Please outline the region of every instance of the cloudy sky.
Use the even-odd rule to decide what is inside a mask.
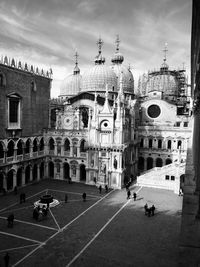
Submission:
[[[180,67],[184,64],[189,76],[190,64],[190,42],[191,26],[192,0],[0,0],[0,23],[1,27],[0,36],[0,54],[37,66],[46,70],[53,68],[53,79],[51,96],[55,97],[59,95],[59,87],[61,82],[65,77],[73,72],[74,64],[74,54],[77,49],[79,56],[79,65],[82,74],[89,67],[93,66],[93,59],[98,53],[96,42],[100,35],[104,42],[102,50],[103,54],[106,58],[106,64],[110,65],[110,60],[115,51],[115,41],[117,33],[120,38],[120,51],[124,56],[125,60],[123,64],[128,65],[130,64],[137,84],[138,77],[143,73],[155,68],[159,68],[163,59],[163,50],[165,43],[168,43],[167,62],[172,69]]]

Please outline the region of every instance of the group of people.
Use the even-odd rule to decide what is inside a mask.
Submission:
[[[131,192],[129,188],[127,191],[127,199],[130,199],[131,197]],[[137,198],[137,193],[135,192],[133,192],[133,198],[135,202]]]
[[[47,216],[48,212],[48,207],[44,205],[43,204],[42,209],[39,205],[36,207],[34,207],[33,214],[33,220],[34,218],[37,222],[39,219],[40,218],[42,218]]]
[[[99,188],[99,192],[101,195],[102,191],[102,186],[100,184],[99,186],[98,190]],[[105,185],[105,193],[108,193],[108,187],[109,186]]]
[[[145,213],[145,215],[149,216],[147,217],[154,216],[155,212],[155,206],[153,205],[150,207],[149,208],[147,202],[144,207]]]

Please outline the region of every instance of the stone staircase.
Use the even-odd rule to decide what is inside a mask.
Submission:
[[[137,185],[139,186],[143,186],[157,188],[163,189],[170,190],[174,191],[177,195],[179,193],[180,185],[180,176],[185,173],[185,168],[186,164],[185,162],[183,163],[175,162],[168,165],[166,165],[162,167],[155,167],[145,172],[141,175],[137,177]]]

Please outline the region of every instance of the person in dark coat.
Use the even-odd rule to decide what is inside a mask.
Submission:
[[[129,189],[127,192],[127,199],[130,199],[131,193]]]
[[[65,203],[69,202],[68,201],[68,196],[69,195],[65,194]]]
[[[136,201],[137,195],[134,191],[133,195],[134,201]]]
[[[7,251],[4,257],[5,267],[8,267],[9,265],[10,256],[9,255]]]
[[[108,187],[109,186],[105,185],[105,192],[108,193]]]
[[[152,216],[154,216],[155,212],[155,206],[153,205],[152,204],[151,211]]]
[[[146,216],[148,213],[148,207],[147,202],[144,206],[145,214]]]
[[[85,191],[82,195],[83,200],[85,203],[86,199],[86,195]]]
[[[102,190],[102,186],[100,184],[99,188],[99,192],[101,195]]]

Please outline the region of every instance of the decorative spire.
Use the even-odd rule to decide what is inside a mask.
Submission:
[[[80,73],[80,70],[78,66],[78,56],[79,56],[76,50],[74,57],[75,57],[75,65],[73,73],[75,75]]]
[[[97,44],[98,48],[98,54],[95,58],[95,64],[104,64],[105,63],[105,59],[104,56],[103,58],[101,54],[102,52],[103,41],[100,36],[99,38],[96,44]]]
[[[118,33],[116,36],[116,42],[115,40],[116,46],[116,52],[120,51],[119,50],[119,45],[120,41]]]
[[[101,53],[101,50],[103,45],[103,41],[100,36],[99,38],[96,44],[97,44],[99,51],[98,50],[100,56]]]
[[[119,45],[120,41],[119,36],[118,34],[116,37],[115,45],[116,43],[116,50],[114,55],[111,60],[112,63],[115,64],[122,64],[122,63],[124,60],[124,58],[122,54],[120,53],[119,52]]]
[[[167,43],[165,43],[165,46],[163,50],[164,54],[163,62],[160,69],[162,71],[167,71],[169,67],[168,66],[166,62],[167,58],[167,50],[168,52],[167,47]]]
[[[169,44],[165,43],[165,46],[163,50],[164,54],[164,58],[163,61],[166,62],[166,57],[168,50],[167,49],[167,45]]]

